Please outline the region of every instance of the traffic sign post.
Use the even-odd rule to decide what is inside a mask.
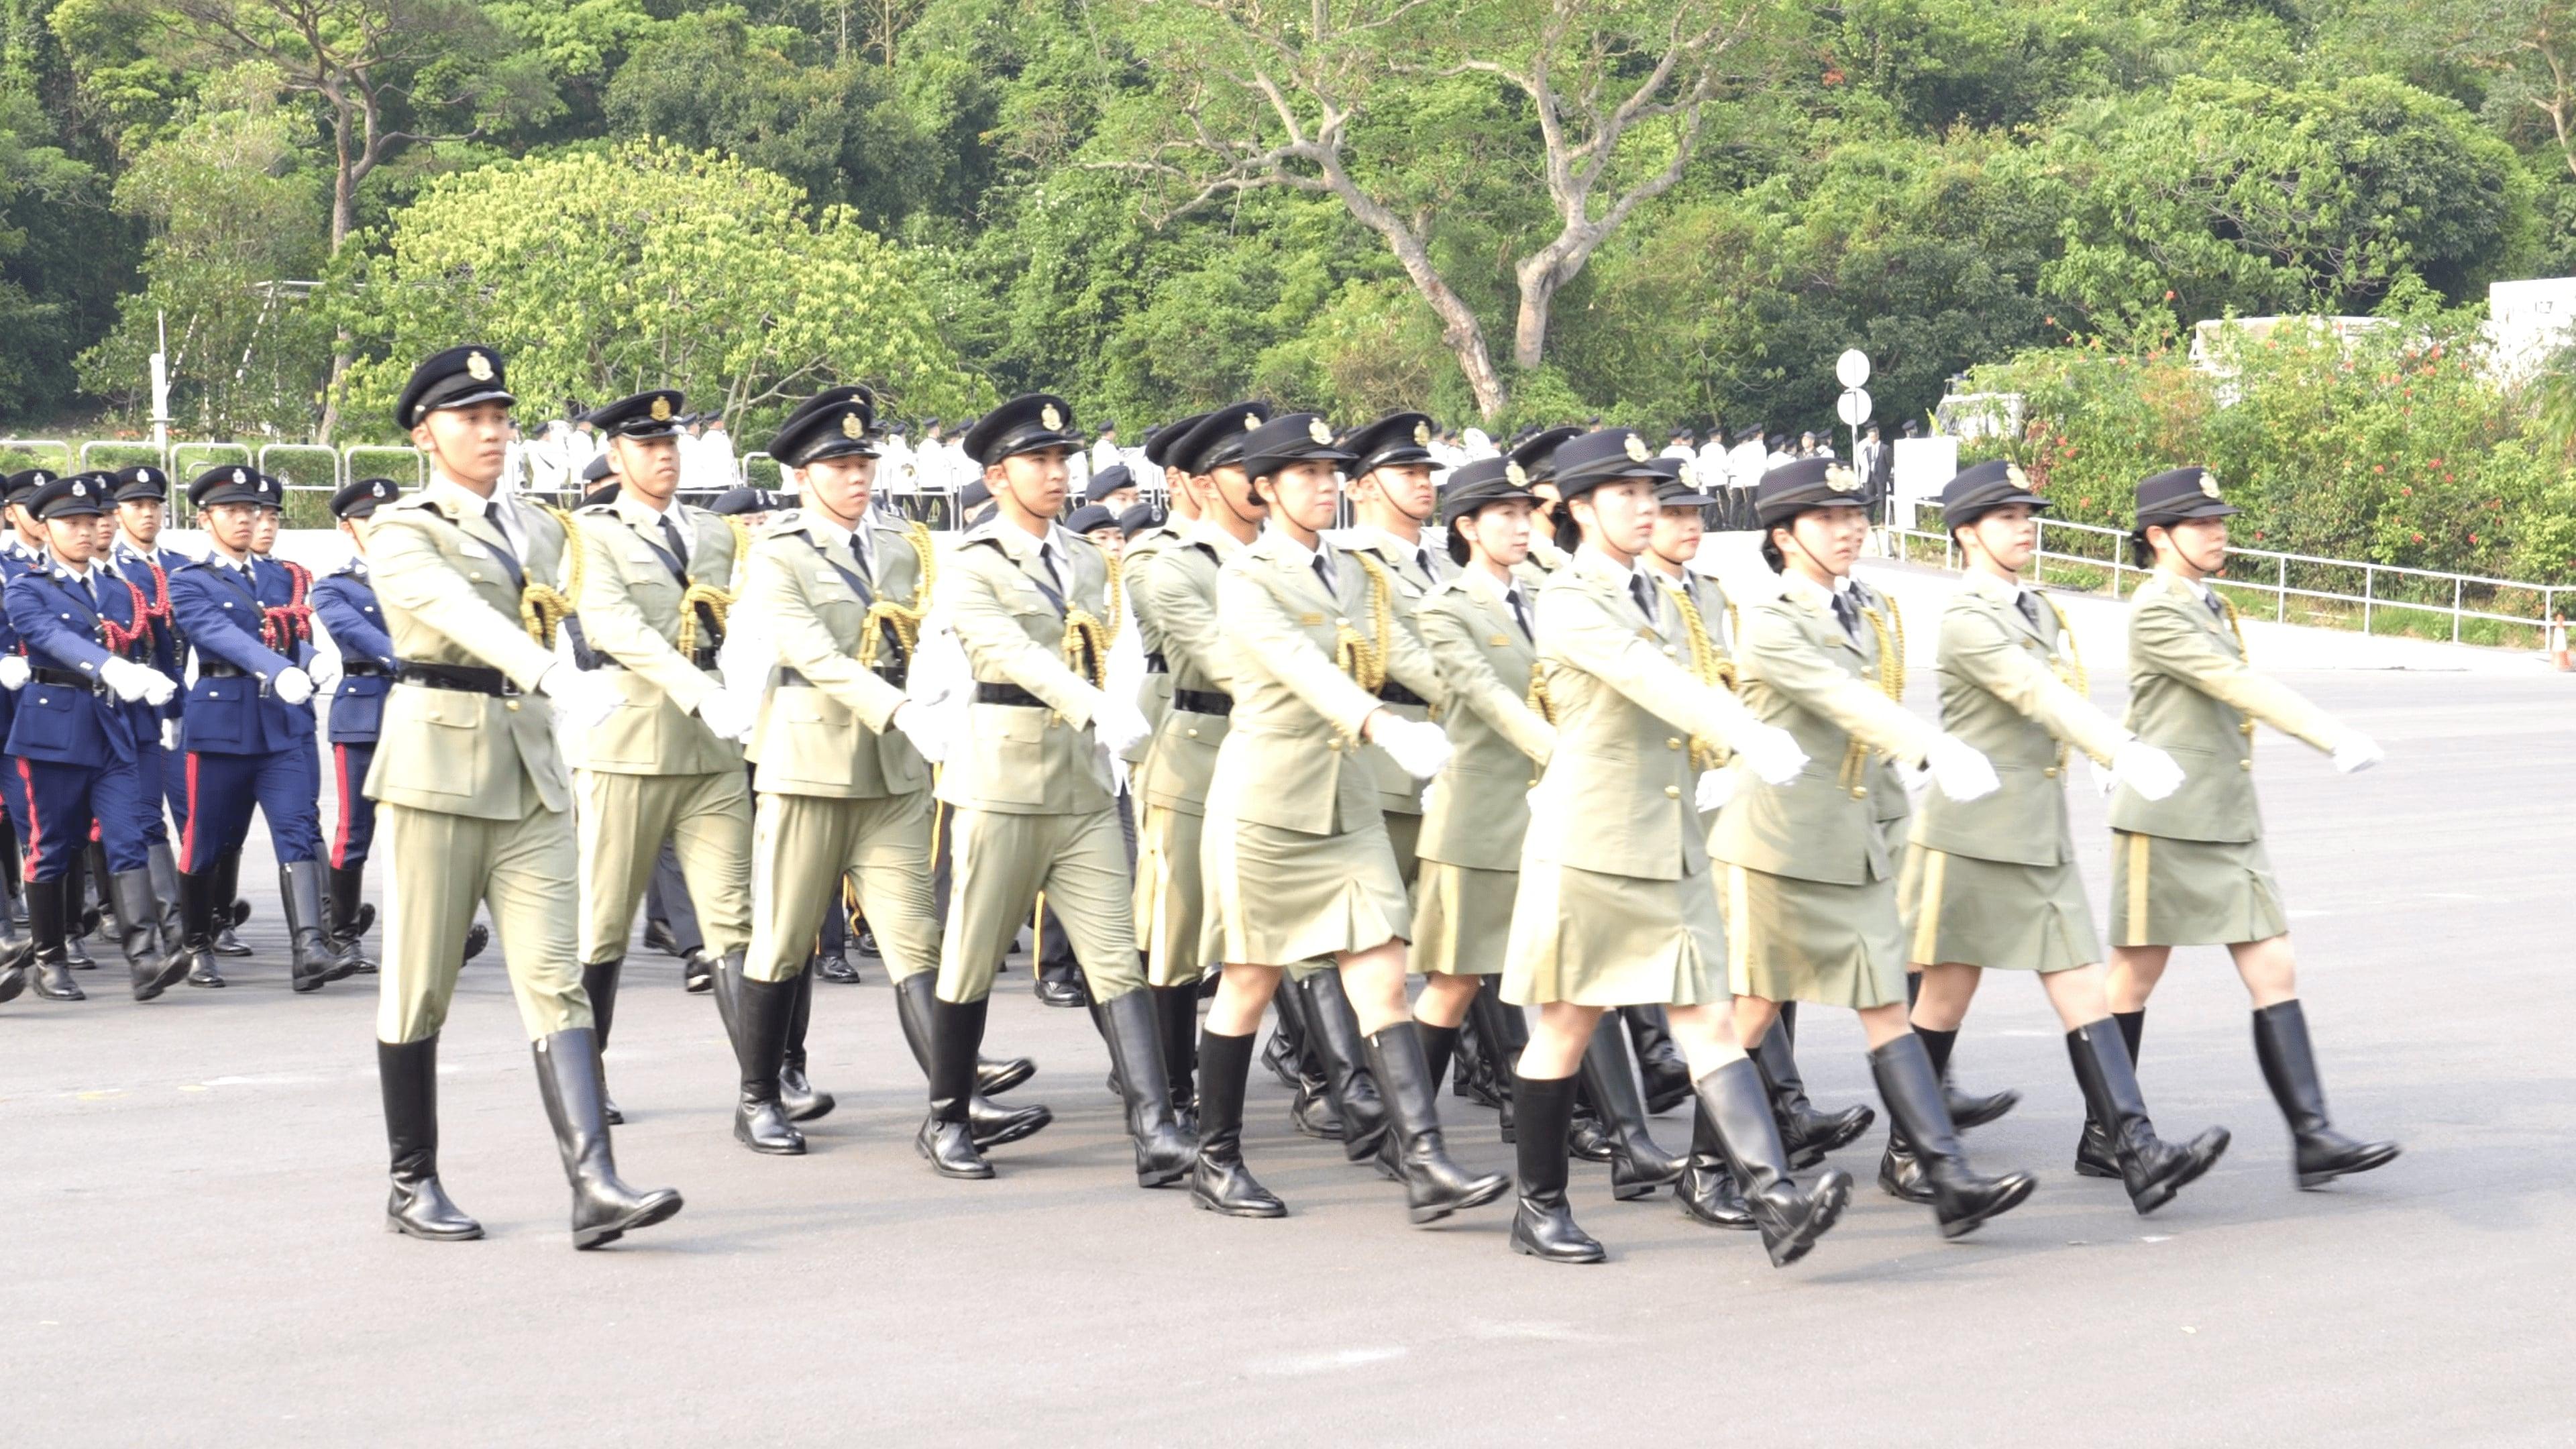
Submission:
[[[1837,417],[1847,428],[1850,440],[1849,460],[1856,474],[1860,467],[1858,452],[1858,432],[1871,416],[1872,400],[1864,385],[1871,376],[1872,364],[1866,353],[1855,347],[1841,353],[1835,363],[1835,375],[1843,390],[1836,404]]]

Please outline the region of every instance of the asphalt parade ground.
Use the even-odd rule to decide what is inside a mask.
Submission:
[[[1288,1127],[1286,1092],[1256,1068],[1245,1154],[1294,1215],[1248,1223],[1194,1211],[1183,1192],[1135,1189],[1103,1049],[1084,1013],[1040,1007],[1021,962],[997,989],[987,1050],[1035,1055],[1042,1070],[1008,1099],[1050,1103],[1056,1125],[995,1155],[995,1182],[939,1181],[911,1148],[924,1097],[874,959],[862,986],[817,988],[811,1077],[840,1099],[802,1159],[755,1158],[729,1136],[734,1070],[710,998],[683,994],[675,961],[640,949],[629,965],[608,1068],[629,1123],[614,1135],[626,1177],[686,1193],[678,1218],[592,1254],[570,1250],[564,1185],[498,955],[468,967],[442,1045],[443,1180],[490,1238],[440,1245],[389,1236],[369,977],[293,997],[264,839],[244,858],[256,959],[225,962],[232,987],[132,1003],[111,947],[80,1005],[21,998],[0,1009],[0,1328],[14,1366],[0,1397],[0,1445],[79,1445],[1700,1443],[2562,1445],[2576,1438],[2576,1153],[2569,907],[2576,894],[2576,678],[2347,671],[2282,677],[2383,742],[2389,762],[2355,778],[2268,730],[2258,744],[2270,847],[2289,905],[2330,1104],[2341,1126],[2405,1143],[2395,1165],[2312,1194],[2293,1189],[2286,1136],[2253,1061],[2244,996],[2218,949],[2182,952],[2149,1016],[2141,1075],[2156,1120],[2174,1137],[2224,1121],[2235,1148],[2174,1206],[2139,1220],[2117,1187],[2070,1171],[2081,1111],[2057,1026],[2031,981],[1993,974],[1957,1052],[1963,1088],[2022,1087],[2022,1107],[1968,1138],[1978,1164],[2039,1174],[2031,1202],[1959,1244],[1873,1186],[1879,1131],[1835,1157],[1861,1183],[1842,1225],[1797,1267],[1769,1269],[1756,1239],[1686,1222],[1668,1196],[1614,1204],[1604,1166],[1576,1163],[1573,1207],[1613,1256],[1598,1268],[1546,1266],[1506,1251],[1509,1200],[1426,1230],[1407,1227],[1398,1190]],[[1819,1103],[1874,1102],[1855,1022],[1811,1010],[1799,1054]],[[1491,1114],[1444,1095],[1452,1151],[1473,1166],[1509,1171]],[[2099,801],[2077,791],[2077,832],[2099,911],[2108,855]],[[1687,1114],[1657,1121],[1667,1150],[1687,1146]]]

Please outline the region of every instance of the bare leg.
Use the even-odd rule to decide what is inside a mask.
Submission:
[[[1222,968],[1222,980],[1205,1016],[1205,1030],[1224,1036],[1248,1037],[1255,1033],[1284,973],[1281,967],[1243,963],[1226,963]]]
[[[1943,963],[1919,968],[1922,982],[1919,995],[1910,1013],[1910,1019],[1915,1026],[1936,1031],[1957,1031],[1962,1023],[1981,980],[1982,968],[1964,963]]]
[[[1733,997],[1733,1013],[1736,1037],[1748,1050],[1762,1041],[1779,1015],[1779,1004],[1750,994]]]
[[[2039,979],[2044,992],[2066,1030],[2071,1032],[2107,1019],[2110,1014],[2107,991],[2107,972],[2098,962],[2074,969],[2042,974]]]
[[[1337,958],[1344,990],[1358,1018],[1363,1036],[1373,1036],[1397,1024],[1410,1022],[1414,1017],[1406,992],[1407,954],[1404,941],[1391,939],[1367,950],[1343,953]]]
[[[2230,945],[2229,951],[2256,1009],[2268,1008],[2297,998],[2295,960],[2289,936],[2285,933],[2264,940]]]
[[[1483,987],[1484,977],[1463,975],[1432,974],[1426,978],[1426,985],[1413,1004],[1413,1016],[1428,1026],[1455,1029],[1465,1021],[1471,1003]]]
[[[1604,1009],[1555,1001],[1541,1006],[1533,1024],[1530,1043],[1521,1050],[1520,1075],[1529,1080],[1557,1080],[1574,1076]]]
[[[1746,1056],[1736,1031],[1736,1015],[1730,1004],[1711,1003],[1695,1006],[1669,1008],[1668,1013],[1675,1042],[1681,1048],[1695,1081]]]
[[[2111,951],[2106,988],[2112,1011],[2119,1013],[2142,1011],[2169,963],[2172,948],[2168,946],[2115,947]]]

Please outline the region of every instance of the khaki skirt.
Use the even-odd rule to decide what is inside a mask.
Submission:
[[[1993,861],[1934,850],[1910,844],[1899,879],[1898,904],[1910,963],[1920,965],[1952,963],[1999,969],[2024,969],[2047,973],[2098,963],[2104,956],[2082,880],[2073,863],[2045,866]]]
[[[1726,930],[1717,910],[1711,876],[1706,868],[1678,880],[1656,880],[1601,873],[1525,857],[1513,908],[1502,990],[1505,1001],[1522,1006],[1561,1002],[1603,1007],[1655,1004],[1687,1006],[1723,1003],[1729,998],[1724,977]]]
[[[1500,871],[1422,860],[1415,886],[1415,928],[1408,968],[1415,973],[1469,976],[1499,975],[1504,971],[1520,877],[1518,871]]]
[[[1202,860],[1203,817],[1164,806],[1148,806],[1138,832],[1138,849],[1132,898],[1138,950],[1146,955],[1149,985],[1170,986],[1198,981],[1215,957],[1217,947],[1206,905]]]
[[[1905,952],[1894,883],[1882,880],[1859,885],[1833,884],[1773,875],[1740,866],[1724,866],[1725,916],[1730,945],[1729,978],[1734,992],[1776,1002],[1792,1000],[1858,1009],[1905,1003]]]
[[[2191,841],[2113,831],[2111,940],[2122,947],[2252,943],[2286,933],[2287,921],[2276,880],[2262,843]]]
[[[1216,962],[1285,966],[1371,948],[1412,935],[1412,916],[1383,819],[1370,813],[1359,826],[1338,834],[1316,834],[1238,820],[1214,806],[1203,822],[1201,856]]]

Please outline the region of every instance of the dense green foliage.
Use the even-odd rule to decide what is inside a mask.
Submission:
[[[147,357],[167,323],[176,428],[190,436],[379,437],[389,376],[421,348],[470,333],[508,349],[542,405],[668,377],[754,435],[786,398],[829,376],[882,384],[908,413],[952,415],[1027,385],[1065,391],[1089,418],[1153,419],[1255,393],[1349,413],[1410,403],[1490,428],[1596,415],[1644,426],[1826,428],[1840,349],[1869,349],[1880,418],[1925,417],[1952,375],[1982,365],[2031,392],[2041,447],[2074,446],[2058,475],[2107,510],[2121,474],[2197,449],[2279,501],[2262,526],[2303,549],[2559,573],[2576,549],[2541,524],[2564,501],[2567,431],[2540,402],[2484,386],[2460,364],[2488,280],[2576,271],[2575,0],[1929,0],[1338,0],[1320,10],[1207,0],[0,0],[0,408],[13,432],[138,426]],[[2447,344],[2435,366],[2280,337],[2238,382],[2251,407],[2224,408],[2160,339],[2227,311],[2403,314],[2405,336]]]

